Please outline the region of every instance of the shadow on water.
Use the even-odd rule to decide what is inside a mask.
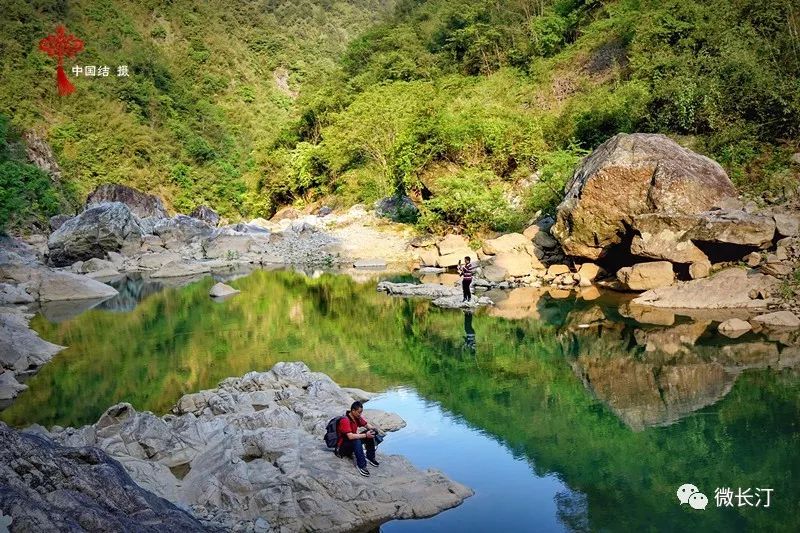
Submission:
[[[566,528],[609,531],[662,530],[800,531],[800,453],[800,362],[796,334],[750,334],[734,340],[717,337],[713,318],[638,314],[617,298],[586,293],[579,299],[536,289],[519,289],[497,295],[497,306],[471,314],[436,309],[425,300],[391,298],[376,292],[374,282],[360,284],[345,276],[258,271],[230,283],[243,292],[224,302],[213,302],[207,295],[213,279],[161,290],[138,281],[127,282],[112,311],[99,306],[59,323],[38,315],[31,324],[46,339],[69,347],[28,381],[29,387],[0,418],[18,427],[30,424],[73,426],[94,423],[107,406],[126,400],[137,408],[165,413],[182,394],[214,386],[223,378],[269,368],[280,360],[301,360],[344,385],[379,391],[406,386],[462,424],[498,442],[537,476],[555,475],[573,490],[555,499]],[[713,495],[717,487],[770,487],[775,491],[771,508],[715,507]],[[704,513],[678,506],[675,489],[687,481],[701,487],[712,502]]]

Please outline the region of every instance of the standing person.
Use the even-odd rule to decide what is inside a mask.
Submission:
[[[367,422],[361,415],[363,411],[363,406],[361,402],[355,401],[339,422],[337,430],[339,437],[336,449],[337,456],[355,456],[356,467],[362,476],[369,477],[370,473],[367,468],[367,463],[375,467],[380,466],[375,456],[376,443],[374,438],[377,434],[376,429]],[[358,432],[361,427],[367,429],[366,433]],[[366,455],[363,448],[366,447]]]
[[[470,256],[466,256],[464,259],[465,265],[464,263],[463,267],[460,260],[457,269],[462,278],[463,302],[467,302],[471,301],[471,296],[470,287],[476,267],[472,264]]]

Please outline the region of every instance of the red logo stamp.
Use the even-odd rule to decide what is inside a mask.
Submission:
[[[67,77],[63,67],[63,61],[64,57],[75,57],[84,47],[84,42],[72,34],[68,34],[64,26],[59,24],[54,34],[50,34],[39,42],[39,49],[58,61],[56,78],[59,95],[64,96],[70,94],[76,89]]]

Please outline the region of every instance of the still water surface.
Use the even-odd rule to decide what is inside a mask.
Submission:
[[[408,422],[408,428],[388,436],[379,452],[404,454],[419,467],[436,468],[477,491],[464,505],[427,520],[390,522],[382,531],[486,531],[498,528],[528,531],[800,531],[800,354],[792,339],[751,334],[732,341],[716,336],[714,322],[683,317],[648,317],[661,325],[639,324],[616,298],[560,299],[530,288],[498,296],[499,306],[472,315],[434,308],[427,301],[393,298],[375,292],[375,282],[357,283],[347,276],[258,271],[230,283],[243,293],[219,303],[207,297],[211,278],[174,289],[136,278],[117,283],[121,295],[85,312],[72,306],[46,309],[31,323],[43,338],[69,347],[26,383],[30,386],[0,418],[13,425],[75,426],[94,423],[107,406],[126,400],[139,409],[165,413],[182,394],[215,386],[222,378],[270,368],[277,361],[301,360],[342,384],[382,392],[369,406],[396,412]],[[772,488],[770,506],[718,507],[713,492],[723,488]],[[678,505],[676,489],[691,482],[709,497],[705,511]]]

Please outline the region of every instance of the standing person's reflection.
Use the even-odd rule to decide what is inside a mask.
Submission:
[[[475,332],[472,325],[473,313],[470,311],[464,311],[464,318],[465,346],[471,351],[475,351],[476,345]]]

